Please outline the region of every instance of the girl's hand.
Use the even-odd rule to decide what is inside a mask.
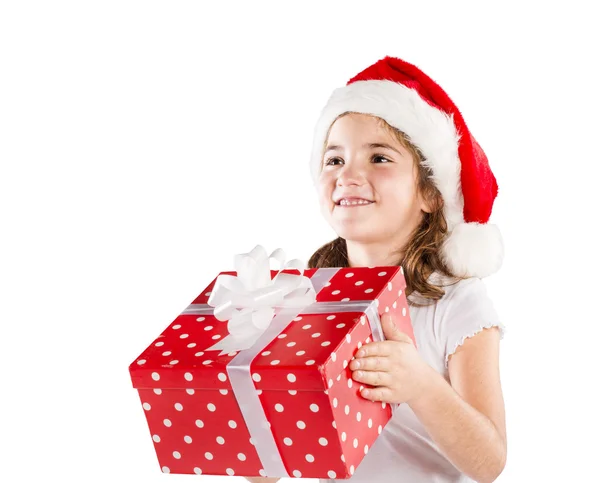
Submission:
[[[390,403],[411,403],[423,397],[433,379],[442,377],[421,358],[411,338],[399,330],[394,323],[391,315],[386,313],[381,318],[383,332],[387,340],[379,342],[372,342],[363,346],[357,353],[354,360],[350,362],[349,368],[353,371],[352,377],[355,381],[374,387],[362,389],[361,395],[366,399]]]

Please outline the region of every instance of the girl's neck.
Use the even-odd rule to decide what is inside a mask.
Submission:
[[[349,267],[366,267],[389,266],[396,266],[402,258],[402,253],[398,250],[393,249],[387,244],[374,244],[354,243],[350,241],[346,241]]]

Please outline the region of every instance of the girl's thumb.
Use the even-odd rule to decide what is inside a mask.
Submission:
[[[386,313],[381,318],[382,326],[384,334],[387,339],[393,340],[397,338],[399,332],[391,316]]]

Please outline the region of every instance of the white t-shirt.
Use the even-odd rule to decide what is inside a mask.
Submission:
[[[322,483],[349,481],[353,483],[464,483],[473,481],[461,472],[443,455],[407,404],[401,404],[352,476],[349,480],[318,480]],[[478,278],[470,278],[449,286],[445,280],[436,273],[429,281],[442,286],[446,293],[437,303],[424,307],[410,306],[409,311],[419,352],[425,361],[449,381],[447,360],[465,340],[486,328],[498,325],[503,338],[505,327],[499,320],[493,304],[488,295],[483,281]],[[418,301],[418,296],[410,296],[409,300]]]

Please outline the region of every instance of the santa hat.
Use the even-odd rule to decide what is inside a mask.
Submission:
[[[503,241],[497,226],[488,224],[498,187],[485,154],[469,131],[459,110],[439,85],[415,66],[397,58],[386,56],[351,79],[346,86],[336,89],[330,97],[316,125],[311,161],[311,169],[315,182],[321,170],[324,143],[331,125],[339,115],[348,112],[368,114],[379,117],[408,136],[410,142],[419,148],[425,159],[425,165],[432,170],[434,183],[442,194],[445,203],[444,214],[450,231],[442,249],[444,260],[455,275],[485,277],[497,271],[503,263]]]

